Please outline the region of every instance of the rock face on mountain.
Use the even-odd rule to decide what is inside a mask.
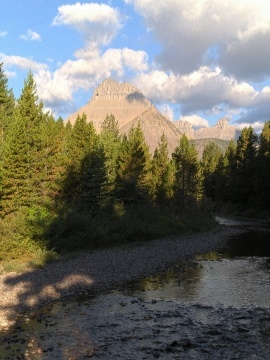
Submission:
[[[151,107],[124,126],[120,129],[122,133],[127,133],[132,126],[136,126],[140,123],[143,132],[145,137],[146,142],[149,146],[151,152],[153,153],[159,142],[162,135],[164,133],[168,141],[168,147],[169,153],[172,153],[178,145],[181,136],[182,136],[181,132],[175,127],[173,123],[166,118],[153,106]]]
[[[92,97],[88,103],[70,116],[66,120],[74,124],[78,115],[86,114],[88,121],[92,121],[99,133],[100,127],[107,115],[113,115],[118,122],[121,134],[127,134],[132,126],[136,126],[140,123],[142,129],[146,140],[152,153],[153,153],[158,144],[163,133],[164,133],[168,141],[169,152],[172,153],[178,144],[181,137],[184,133],[190,140],[199,139],[208,139],[212,138],[226,140],[235,139],[238,135],[234,126],[229,125],[229,121],[225,118],[219,120],[215,126],[202,128],[198,130],[194,130],[189,122],[185,121],[170,121],[157,110],[145,97],[140,90],[128,83],[119,83],[111,79],[106,79],[95,90]]]
[[[190,139],[195,139],[195,131],[192,127],[192,124],[187,121],[177,120],[179,121],[174,121],[173,123],[180,132],[184,134]]]
[[[175,127],[173,123],[160,113],[145,97],[137,88],[127,83],[119,83],[111,79],[104,80],[96,89],[90,101],[76,112],[68,117],[66,120],[74,124],[78,115],[86,114],[88,121],[92,121],[98,132],[106,116],[112,114],[118,122],[121,133],[128,133],[131,127],[140,124],[151,152],[153,153],[159,142],[161,136],[163,132],[168,140],[169,147],[169,151],[172,152],[178,144],[182,133]]]
[[[189,122],[180,120],[174,122],[175,126],[179,129],[179,131],[187,135],[191,139],[207,139],[212,138],[226,140],[236,139],[238,137],[239,133],[233,125],[229,125],[229,122],[227,118],[223,118],[218,120],[217,124],[211,127],[204,127],[197,130],[194,130]]]
[[[199,139],[208,138],[215,138],[224,140],[228,140],[235,139],[237,135],[237,131],[235,127],[231,125],[229,125],[229,123],[228,119],[224,118],[223,118],[219,120],[215,126],[211,127],[202,128],[195,131],[195,138]]]

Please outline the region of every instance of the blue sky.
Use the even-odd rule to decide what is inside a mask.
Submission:
[[[93,90],[105,79],[110,77],[118,81],[127,81],[136,85],[155,106],[172,120],[188,120],[196,126],[214,125],[217,120],[225,116],[234,124],[241,128],[250,124],[259,132],[264,122],[270,119],[270,4],[268,0],[223,0],[158,0],[112,0],[99,3],[87,1],[79,2],[68,0],[1,0],[0,23],[0,59],[9,78],[9,84],[18,98],[28,71],[32,71],[36,81],[38,93],[46,108],[50,109],[55,116],[66,117],[85,104],[91,98]]]

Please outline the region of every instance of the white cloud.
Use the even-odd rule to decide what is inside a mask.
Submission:
[[[173,121],[174,119],[174,112],[172,107],[171,107],[167,104],[163,104],[159,106],[157,106],[157,107],[160,112],[166,117],[170,120]]]
[[[41,41],[41,37],[38,33],[33,31],[30,29],[28,29],[26,34],[21,34],[19,38],[23,40],[36,41]]]
[[[8,78],[15,78],[16,76],[16,72],[12,71],[5,70],[5,73]]]
[[[241,131],[242,130],[251,126],[253,126],[252,127],[256,133],[260,133],[262,130],[264,126],[264,122],[256,121],[252,123],[239,123],[233,124],[236,128],[237,129]]]
[[[5,68],[13,67],[17,67],[21,69],[29,70],[34,71],[39,71],[47,68],[47,64],[40,63],[35,61],[30,58],[20,57],[22,56],[11,55],[11,56],[0,53],[0,60],[5,64]]]
[[[180,75],[168,74],[162,71],[152,71],[148,73],[142,73],[137,76],[135,80],[136,84],[141,89],[145,96],[150,98],[152,102],[160,102],[167,101],[181,104],[182,114],[188,114],[199,111],[205,111],[210,108],[214,108],[220,103],[229,108],[251,106],[259,94],[254,88],[247,83],[243,82],[238,82],[231,77],[224,76],[219,68],[212,70],[206,67],[203,67],[198,70],[188,75]]]
[[[237,79],[248,79],[259,80],[270,75],[270,49],[269,45],[270,37],[270,2],[266,0],[237,0],[228,0],[224,1],[216,0],[188,0],[169,0],[165,1],[147,0],[126,0],[126,3],[133,4],[137,12],[144,18],[146,25],[152,32],[154,37],[163,48],[156,58],[160,65],[162,70],[172,71],[176,74],[187,74],[194,71],[203,66],[216,65],[218,64],[224,73],[229,76],[233,75]]]
[[[0,37],[4,37],[7,36],[8,32],[6,31],[0,31]]]
[[[119,78],[124,74],[125,70],[138,71],[142,71],[147,69],[147,54],[141,51],[136,51],[125,48],[123,49],[108,49],[104,54],[92,53],[92,58],[88,57],[75,60],[76,61],[69,60],[63,64],[54,72],[42,69],[35,74],[35,80],[37,84],[37,89],[40,97],[44,102],[48,106],[57,113],[57,107],[64,102],[71,102],[74,93],[79,89],[83,89],[87,90],[94,87],[106,78],[110,77],[115,73]]]
[[[192,115],[190,116],[182,116],[180,119],[180,120],[189,122],[195,128],[205,127],[209,127],[209,124],[207,120],[197,115]]]
[[[39,95],[45,105],[51,108],[54,113],[58,112],[59,108],[63,109],[63,103],[66,102],[68,107],[71,105],[74,93],[80,89],[87,90],[91,89],[106,78],[113,76],[120,78],[127,72],[140,72],[147,71],[148,67],[148,57],[145,51],[126,48],[118,49],[112,48],[102,51],[103,46],[108,46],[111,41],[116,35],[122,25],[122,18],[118,10],[107,5],[91,3],[87,4],[77,3],[73,5],[64,5],[59,7],[57,15],[53,20],[52,25],[67,25],[73,27],[83,35],[84,44],[82,48],[78,49],[74,52],[75,60],[68,60],[64,63],[58,64],[58,69],[53,72],[43,68],[35,74],[35,78]]]
[[[88,3],[81,4],[79,2],[73,5],[64,5],[59,7],[57,16],[53,19],[52,25],[68,25],[74,28],[83,34],[85,42],[90,46],[94,48],[103,45],[108,45],[115,36],[121,27],[121,16],[117,9],[113,8],[106,4]]]

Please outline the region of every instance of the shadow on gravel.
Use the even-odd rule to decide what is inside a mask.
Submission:
[[[51,355],[56,359],[78,359],[78,356],[92,356],[94,349],[89,338],[89,334],[82,333],[77,329],[75,324],[72,323],[70,335],[73,341],[62,340],[60,335],[60,340],[56,344],[55,331],[58,331],[54,316],[51,311],[57,304],[64,309],[68,303],[67,299],[76,299],[86,294],[86,287],[88,290],[88,295],[95,287],[94,277],[90,276],[83,271],[83,266],[77,265],[74,260],[64,262],[54,263],[42,269],[34,269],[22,274],[8,274],[4,282],[4,289],[0,299],[0,356],[1,360],[20,359],[31,359],[36,360],[51,359]],[[57,356],[54,357],[55,349],[57,347]],[[5,294],[7,294],[7,300],[5,300]],[[64,312],[61,310],[62,318]],[[11,298],[10,293],[14,293]],[[64,334],[66,329],[62,329]],[[67,322],[66,327],[70,326]]]

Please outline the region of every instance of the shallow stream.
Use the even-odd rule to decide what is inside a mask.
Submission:
[[[218,305],[238,307],[252,305],[266,307],[270,307],[270,230],[264,223],[262,227],[254,222],[242,221],[234,221],[226,219],[218,218],[221,223],[230,226],[239,226],[249,230],[237,236],[231,238],[227,247],[220,252],[212,252],[197,256],[194,262],[189,263],[189,266],[180,264],[170,269],[165,273],[143,279],[138,283],[130,285],[129,289],[125,286],[122,291],[126,294],[143,297],[145,299],[159,298],[165,300],[174,300],[187,303],[199,303],[205,305]]]
[[[60,301],[41,309],[35,315],[23,317],[9,332],[0,337],[0,359],[29,359],[38,360],[61,359],[65,360],[86,359],[91,357],[105,359],[151,359],[155,358],[166,359],[263,359],[270,358],[270,230],[266,224],[260,225],[248,222],[237,222],[219,218],[220,222],[227,226],[244,227],[248,231],[230,239],[228,246],[219,253],[213,252],[202,255],[187,263],[181,262],[166,272],[125,286],[95,297],[85,297],[75,301]]]

